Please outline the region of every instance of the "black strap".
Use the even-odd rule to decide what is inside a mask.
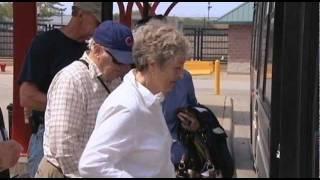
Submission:
[[[89,70],[89,63],[82,59],[77,60],[79,61],[86,65]]]
[[[111,93],[109,89],[104,82],[101,77],[102,76],[99,76],[97,77],[100,82],[104,87],[109,94]]]
[[[103,86],[108,93],[110,94],[111,92],[104,82],[102,78],[100,77],[102,76],[97,76],[97,77],[99,81]],[[89,70],[89,63],[86,61],[82,59],[77,60],[79,61],[86,65]]]

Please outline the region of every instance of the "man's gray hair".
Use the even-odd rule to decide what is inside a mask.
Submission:
[[[136,65],[137,71],[143,71],[148,68],[148,62],[154,61],[162,68],[164,64],[168,61],[175,60],[179,58],[189,58],[190,50],[190,44],[186,37],[173,26],[158,20],[151,20],[151,21],[137,29],[134,35],[133,56]]]

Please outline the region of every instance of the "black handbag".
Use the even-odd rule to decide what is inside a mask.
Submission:
[[[181,123],[179,123],[178,132],[178,140],[186,147],[187,151],[182,158],[178,166],[177,173],[177,177],[212,177],[212,178],[221,176],[225,178],[232,177],[234,172],[234,161],[228,148],[226,139],[227,135],[224,129],[220,124],[218,120],[212,111],[204,105],[199,104],[196,106],[190,106],[183,108],[179,108],[176,112],[186,111],[191,112],[196,118],[199,121],[200,127],[196,132],[191,132],[187,130],[182,127]]]

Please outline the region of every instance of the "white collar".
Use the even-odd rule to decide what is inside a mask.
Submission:
[[[159,103],[159,104],[163,102],[164,101],[164,97],[163,93],[159,92],[161,93],[154,94],[148,89],[135,79],[135,73],[136,69],[132,69],[126,74],[123,80],[124,82],[128,82],[136,88],[142,96],[146,103],[146,105],[150,107],[151,106],[155,103]]]

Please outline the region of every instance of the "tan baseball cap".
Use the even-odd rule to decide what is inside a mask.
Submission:
[[[87,11],[91,13],[96,17],[99,22],[101,22],[102,10],[102,3],[100,2],[74,2],[74,6],[83,10]]]

